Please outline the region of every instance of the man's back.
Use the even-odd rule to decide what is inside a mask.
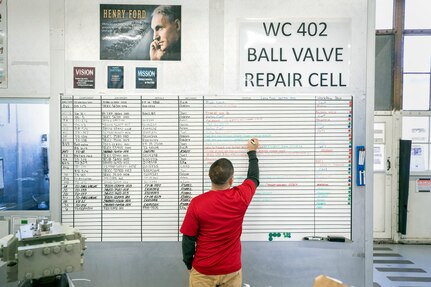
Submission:
[[[259,184],[259,167],[256,152],[259,145],[258,139],[254,138],[249,140],[247,144],[249,165],[246,179],[241,185],[233,187],[234,167],[230,160],[223,158],[216,160],[210,167],[208,174],[211,180],[211,190],[192,199],[188,208],[180,230],[183,235],[182,246],[183,260],[190,273],[189,282],[189,287],[212,287],[217,286],[240,287],[242,282],[241,253],[241,244],[240,239],[242,232],[242,225],[245,213]]]
[[[244,215],[256,189],[254,182],[250,180],[245,180],[243,184],[226,190],[212,190],[194,198],[190,204],[189,210],[198,223],[199,235],[197,242],[195,258],[193,265],[199,272],[210,275],[215,274],[224,274],[236,271],[241,268],[241,251],[240,238],[242,231],[242,226]],[[187,234],[188,223],[186,220],[180,232]]]

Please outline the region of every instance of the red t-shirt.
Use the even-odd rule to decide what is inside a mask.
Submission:
[[[238,271],[241,267],[241,247],[240,238],[242,231],[242,224],[245,213],[251,201],[256,189],[255,183],[251,179],[246,179],[241,185],[225,190],[211,190],[192,199],[189,206],[180,230],[181,233],[188,236],[197,236],[196,251],[192,266],[200,273],[208,275],[218,275],[227,274]]]

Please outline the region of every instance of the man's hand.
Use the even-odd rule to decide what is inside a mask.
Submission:
[[[163,56],[165,53],[165,51],[161,49],[161,45],[160,45],[158,40],[153,40],[152,44],[151,42],[150,53],[150,60],[160,60]]]
[[[249,151],[256,151],[259,146],[259,140],[257,138],[253,138],[249,140],[248,143],[247,147]]]

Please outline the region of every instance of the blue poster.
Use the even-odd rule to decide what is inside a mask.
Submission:
[[[157,89],[157,68],[141,67],[136,67],[136,89]]]
[[[123,89],[124,87],[124,67],[122,66],[108,66],[108,88],[113,89]]]

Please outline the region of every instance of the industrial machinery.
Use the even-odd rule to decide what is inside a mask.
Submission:
[[[39,219],[35,224],[22,225],[15,235],[11,234],[0,239],[0,260],[7,262],[7,278],[8,282],[20,281],[18,286],[22,287],[33,286],[53,286],[70,287],[74,285],[66,274],[83,270],[85,243],[85,237],[81,235],[78,229],[74,228],[44,219]]]

